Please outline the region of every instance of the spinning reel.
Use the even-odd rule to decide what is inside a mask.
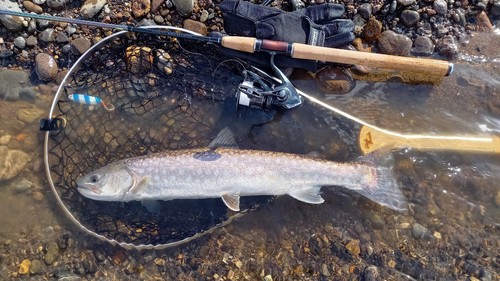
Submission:
[[[244,79],[239,85],[236,95],[237,102],[237,106],[244,106],[265,111],[269,111],[274,108],[291,109],[296,107],[302,104],[302,99],[293,85],[282,71],[274,64],[274,53],[271,56],[271,67],[279,78],[279,79],[273,77],[261,70],[255,67],[243,71]]]

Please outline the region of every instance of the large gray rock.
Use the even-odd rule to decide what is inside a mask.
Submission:
[[[58,67],[57,63],[54,58],[50,55],[45,53],[39,53],[35,58],[35,62],[36,66],[35,70],[40,80],[45,81],[50,81],[54,78],[58,71]]]
[[[83,17],[88,19],[92,18],[98,13],[99,13],[104,6],[107,2],[106,0],[86,0],[82,6],[81,5],[80,13]]]
[[[0,15],[0,20],[5,27],[12,31],[18,31],[22,29],[23,27],[23,20],[25,20],[21,17],[12,16],[8,15]],[[9,0],[0,0],[0,9],[4,10],[8,10],[16,12],[22,12],[22,11],[19,5],[15,2],[13,2]]]
[[[17,150],[11,150],[4,146],[0,146],[0,181],[8,180],[13,178],[19,174],[26,166],[30,158],[29,155],[24,152]]]
[[[392,31],[383,31],[378,41],[378,45],[381,52],[386,54],[395,55],[405,56],[409,55],[412,45],[412,40],[406,36],[398,34]]]

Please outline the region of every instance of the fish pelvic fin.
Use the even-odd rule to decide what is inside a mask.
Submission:
[[[237,212],[240,211],[240,197],[239,193],[236,193],[232,194],[225,194],[221,196],[222,199],[226,206],[233,211]]]
[[[324,200],[321,196],[320,193],[321,187],[319,186],[310,186],[312,187],[307,187],[295,190],[289,193],[290,196],[300,201],[305,202],[311,204],[320,204],[324,202]]]
[[[371,175],[366,175],[363,188],[353,190],[356,192],[381,205],[397,211],[403,212],[408,210],[408,204],[406,198],[402,192],[394,176],[393,172],[394,162],[391,153],[382,157],[381,155],[375,152],[376,153],[363,157],[362,162],[368,163]]]

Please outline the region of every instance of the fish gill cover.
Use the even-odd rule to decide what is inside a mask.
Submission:
[[[46,145],[49,171],[52,182],[65,209],[91,233],[95,233],[102,238],[127,245],[154,247],[174,245],[228,222],[231,216],[220,199],[161,201],[159,212],[150,212],[139,202],[102,202],[85,198],[76,190],[76,179],[98,168],[117,160],[161,151],[192,148],[206,146],[214,135],[214,128],[222,112],[225,100],[233,96],[241,79],[241,64],[230,62],[214,48],[199,43],[174,40],[170,38],[139,34],[122,34],[108,38],[76,63],[68,74],[65,83],[61,85],[57,106],[51,114],[65,120],[65,125],[60,131],[50,132]],[[272,198],[242,198],[242,210],[251,210]],[[102,103],[87,104],[76,102],[68,97],[75,94],[101,98]]]

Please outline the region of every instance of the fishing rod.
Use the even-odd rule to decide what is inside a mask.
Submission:
[[[283,54],[297,59],[314,60],[345,64],[357,64],[366,66],[405,71],[410,71],[428,74],[438,76],[449,76],[453,71],[454,67],[453,63],[440,60],[405,57],[381,54],[361,52],[342,49],[279,41],[238,36],[225,36],[220,38],[159,30],[148,29],[127,25],[111,24],[85,20],[35,14],[31,14],[0,9],[0,15],[7,15],[70,23],[80,25],[96,26],[96,27],[159,35],[192,40],[217,44],[230,49],[251,53],[262,51]]]

